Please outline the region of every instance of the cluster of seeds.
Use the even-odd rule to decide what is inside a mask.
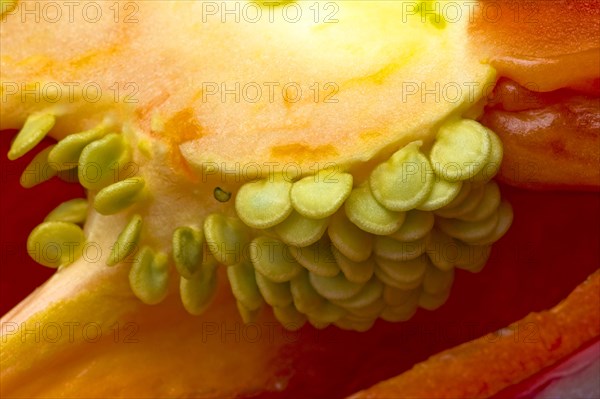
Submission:
[[[408,320],[419,307],[431,310],[441,306],[447,300],[453,281],[455,267],[476,272],[486,264],[493,243],[507,231],[512,221],[512,210],[508,203],[502,202],[497,184],[490,180],[497,172],[502,158],[502,144],[496,135],[475,121],[461,120],[445,123],[427,154],[421,150],[422,142],[411,142],[375,168],[365,182],[353,188],[353,176],[346,173],[332,174],[327,170],[291,183],[278,176],[245,184],[237,193],[235,206],[239,219],[210,215],[203,229],[211,250],[219,262],[228,265],[228,276],[242,316],[249,321],[265,302],[273,308],[276,317],[288,329],[298,328],[308,321],[319,329],[333,323],[341,328],[362,331],[369,329],[378,317],[391,321]]]
[[[120,212],[146,197],[145,180],[141,177],[133,177],[120,180],[125,168],[130,165],[132,154],[126,139],[120,134],[112,133],[108,124],[103,124],[89,130],[73,134],[39,152],[25,169],[21,177],[21,184],[28,189],[57,175],[67,181],[78,181],[83,187],[96,193],[92,206],[101,215],[110,215]],[[79,258],[85,248],[85,238],[82,228],[88,214],[89,202],[83,199],[75,199],[61,204],[46,217],[43,223],[36,227],[30,235],[27,243],[28,251],[35,260],[48,267],[58,267],[66,265]],[[12,160],[19,158],[35,147],[55,125],[56,119],[55,115],[47,113],[31,114],[12,144],[7,157]],[[115,264],[126,256],[127,250],[113,250],[109,264]]]
[[[219,264],[226,266],[228,279],[240,313],[246,322],[253,320],[266,303],[271,306],[277,319],[288,329],[298,329],[307,321],[318,329],[333,324],[341,328],[362,331],[369,329],[377,318],[395,322],[410,319],[418,307],[432,310],[442,305],[448,297],[456,268],[477,272],[486,264],[493,243],[507,231],[512,221],[512,207],[501,199],[499,188],[491,179],[498,171],[502,157],[502,143],[493,132],[473,120],[455,120],[444,124],[439,130],[435,142],[427,148],[420,141],[409,143],[373,169],[366,181],[357,183],[351,174],[325,170],[292,182],[278,175],[244,184],[235,195],[236,218],[217,213],[207,215],[202,226],[192,225],[177,228],[172,235],[172,260],[179,275],[181,301],[189,313],[199,315],[208,307],[217,289],[217,269]],[[64,171],[63,165],[71,165],[83,187],[95,192],[93,206],[99,214],[110,215],[130,207],[147,196],[144,178],[134,177],[114,182],[113,165],[125,165],[131,158],[131,151],[124,137],[101,126],[88,131],[71,135],[38,154],[28,169],[45,165],[57,174]],[[59,205],[30,235],[27,248],[32,255],[50,243],[57,243],[56,256],[46,253],[34,258],[46,266],[57,267],[73,262],[82,253],[73,253],[74,243],[86,245],[82,228],[88,209],[88,201],[77,199]],[[167,296],[171,274],[169,255],[143,245],[137,252],[129,274],[132,291],[146,304],[157,304]],[[53,115],[32,115],[14,142],[8,157],[15,159],[34,147],[54,125]],[[107,262],[110,267],[120,263],[137,249],[142,240],[143,220],[135,213],[116,239]],[[89,163],[100,169],[94,178],[84,171]],[[24,178],[21,183],[30,187],[33,183]]]

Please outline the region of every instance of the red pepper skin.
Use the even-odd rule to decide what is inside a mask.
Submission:
[[[531,189],[563,189],[596,191],[600,190],[600,103],[600,98],[581,93],[572,89],[563,89],[547,93],[540,93],[529,90],[511,80],[501,79],[494,89],[490,104],[486,108],[482,121],[502,138],[505,151],[499,179],[511,185]]]

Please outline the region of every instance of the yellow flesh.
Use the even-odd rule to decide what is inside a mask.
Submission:
[[[153,117],[159,121],[155,125],[179,145],[187,160],[195,165],[226,162],[228,170],[255,162],[266,172],[265,162],[276,162],[275,168],[282,169],[285,162],[298,163],[305,175],[314,162],[333,162],[346,166],[357,160],[367,161],[388,146],[412,139],[431,139],[431,128],[458,108],[464,110],[477,101],[486,83],[493,79],[493,71],[466,50],[465,21],[448,23],[443,30],[428,22],[422,24],[420,15],[408,16],[400,3],[384,1],[354,1],[341,4],[336,23],[315,23],[311,12],[305,8],[301,22],[291,24],[278,16],[272,24],[266,17],[256,23],[228,21],[222,24],[220,16],[203,15],[202,2],[158,2],[139,4],[136,23],[117,23],[105,19],[93,24],[73,24],[61,19],[57,24],[41,22],[33,28],[10,15],[3,24],[2,57],[2,81],[44,86],[39,103],[29,94],[24,105],[19,94],[10,95],[3,112],[2,128],[19,128],[29,114],[45,106],[43,92],[50,92],[54,83],[81,82],[81,87],[74,88],[75,101],[71,104],[66,87],[61,87],[61,101],[46,104],[54,111],[68,117],[58,121],[53,136],[60,136],[94,127],[108,117],[117,125],[124,124],[137,135],[149,135]],[[264,88],[262,99],[254,104],[252,96],[240,89],[240,102],[231,94],[222,99],[220,93],[210,96],[212,85],[222,83],[229,89],[255,83]],[[297,102],[284,101],[283,87],[277,88],[271,101],[267,81],[302,85],[303,97]],[[102,98],[96,103],[92,86],[100,86]],[[66,38],[71,43],[57,52],[54,46]],[[310,86],[316,83],[321,87],[316,102]],[[461,96],[455,97],[452,87],[459,87]],[[426,95],[420,87],[438,93]],[[112,12],[107,3],[103,11],[108,15]],[[73,41],[83,34],[89,40]],[[324,89],[325,83],[332,83],[334,89]],[[329,100],[327,94],[336,90],[336,94]]]

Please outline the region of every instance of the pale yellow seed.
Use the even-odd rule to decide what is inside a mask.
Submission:
[[[482,261],[476,264],[472,264],[467,266],[462,266],[456,265],[457,268],[460,269],[468,271],[472,273],[478,273],[484,268],[487,263],[488,262]]]
[[[405,216],[405,212],[395,212],[386,208],[375,199],[372,194],[368,184],[365,184],[353,190],[351,194],[345,203],[345,213],[349,220],[361,229],[369,233],[379,235],[386,235],[391,234],[398,230],[404,221]]]
[[[156,253],[148,247],[143,247],[137,255],[137,257],[131,268],[129,275],[130,286],[135,295],[145,304],[152,305],[162,302],[167,295],[169,283],[169,274],[168,259],[167,255],[161,252]]]
[[[364,284],[361,284],[348,281],[343,274],[339,274],[333,277],[323,277],[309,272],[309,279],[311,284],[320,295],[330,300],[342,300],[350,298],[360,292]]]
[[[261,308],[253,309],[248,308],[244,303],[238,300],[237,302],[236,300],[236,305],[239,313],[244,323],[247,324],[255,322],[258,318]]]
[[[293,211],[284,221],[274,227],[273,230],[281,240],[287,244],[299,247],[304,247],[312,244],[318,241],[323,235],[327,229],[329,220],[328,218],[322,219],[310,219],[295,211]]]
[[[230,266],[241,263],[244,259],[245,252],[250,242],[250,235],[248,229],[236,218],[231,218],[217,213],[209,215],[205,220],[204,225],[204,234],[209,250],[221,264]]]
[[[383,298],[387,305],[394,307],[400,306],[407,303],[412,302],[415,308],[418,304],[418,299],[420,295],[420,289],[405,290],[399,289],[395,287],[386,285],[383,290]]]
[[[368,281],[373,274],[375,266],[374,258],[373,257],[361,262],[354,262],[341,253],[334,245],[332,251],[338,265],[344,275],[349,281],[357,283],[364,283]]]
[[[140,177],[136,177],[132,178],[129,178],[110,185],[100,190],[94,199],[94,207],[101,215],[111,215],[119,212],[131,206],[138,201],[143,198],[144,194],[145,182],[144,178]]]
[[[443,305],[447,300],[450,294],[449,291],[438,294],[430,294],[424,291],[422,291],[419,300],[419,306],[424,309],[432,311],[437,309]]]
[[[217,290],[217,284],[216,269],[215,265],[203,265],[188,278],[180,276],[180,295],[183,305],[187,312],[193,315],[200,315],[206,311],[215,295]]]
[[[383,285],[376,277],[373,277],[363,286],[359,292],[350,298],[339,300],[335,300],[334,303],[346,309],[358,309],[367,307],[382,297]]]
[[[75,199],[69,200],[62,203],[54,209],[45,217],[44,221],[48,222],[51,221],[59,221],[79,224],[83,224],[86,220],[89,207],[89,202],[85,199],[77,198]]]
[[[475,182],[486,182],[492,179],[498,172],[500,168],[502,162],[503,156],[503,145],[500,139],[494,132],[489,129],[486,129],[491,141],[491,152],[489,160],[482,170],[477,173],[471,180]]]
[[[324,328],[324,326],[335,322],[345,316],[347,312],[340,307],[328,301],[324,301],[318,306],[310,312],[307,315],[310,323],[317,328]]]
[[[204,254],[204,235],[202,230],[187,226],[183,226],[176,229],[173,234],[172,238],[173,256],[175,265],[180,275],[184,278],[192,278],[201,267],[203,262]]]
[[[31,188],[54,177],[57,173],[55,169],[48,163],[48,155],[54,146],[51,145],[38,153],[26,167],[22,174],[21,173],[20,182],[21,186],[25,188]]]
[[[375,320],[361,320],[359,321],[353,320],[348,316],[347,316],[335,322],[335,325],[339,328],[343,330],[362,332],[368,331],[374,324]]]
[[[248,226],[259,229],[265,229],[276,225],[284,220],[289,216],[293,209],[290,197],[290,192],[292,187],[292,183],[280,178],[273,180],[265,180],[248,183],[242,186],[237,194],[235,202],[235,209],[240,219]]]
[[[92,190],[99,190],[121,180],[126,169],[136,168],[130,163],[131,153],[129,146],[125,138],[120,134],[109,134],[98,140],[92,142],[84,147],[79,158],[78,171],[79,182],[86,188]]]
[[[119,235],[111,250],[111,252],[107,261],[107,266],[112,266],[124,260],[128,256],[136,250],[139,242],[142,228],[142,219],[140,215],[134,215]]]
[[[293,257],[305,268],[318,275],[325,277],[333,277],[340,273],[340,269],[331,250],[331,243],[327,239],[323,239],[310,246],[301,248],[297,247],[290,247],[290,251]]]
[[[79,183],[78,176],[78,168],[76,167],[74,168],[56,172],[58,173],[57,174],[58,178],[68,183]]]
[[[470,222],[457,219],[449,219],[439,218],[437,224],[440,230],[452,237],[468,243],[471,242],[476,242],[483,239],[494,231],[497,225],[499,220],[497,211],[495,211],[488,217],[480,221]]]
[[[288,281],[295,277],[303,270],[301,265],[292,255],[289,247],[282,242],[276,239],[263,236],[254,239],[250,246],[250,258],[256,270],[265,277],[276,283],[280,283]]]
[[[15,138],[8,153],[8,159],[13,160],[18,159],[27,153],[32,149],[40,142],[41,142],[54,125],[56,121],[55,115],[49,114],[43,114],[33,114],[28,117],[25,122],[24,125]]]
[[[448,181],[453,181],[466,180],[471,178],[479,172],[487,163],[490,157],[492,144],[486,128],[477,122],[472,120],[464,119],[463,120],[451,121],[444,124],[439,130],[430,154],[431,163],[437,175]]]
[[[333,323],[335,326],[342,330],[349,331],[358,331],[355,327],[356,323],[350,320],[346,317],[345,317]]]
[[[277,283],[265,277],[257,271],[255,271],[255,276],[258,287],[263,297],[268,304],[274,307],[285,307],[291,304],[293,300],[291,293],[289,282]]]
[[[80,156],[84,148],[90,143],[103,137],[107,132],[107,128],[103,126],[101,126],[79,133],[71,134],[59,141],[50,153],[48,159],[56,170],[61,171],[72,169],[78,165]]]
[[[354,262],[361,262],[365,261],[371,256],[373,243],[373,236],[358,227],[348,219],[344,211],[343,209],[333,215],[329,223],[328,232],[329,237],[334,246],[347,258]]]
[[[452,284],[454,280],[454,268],[447,271],[443,271],[432,265],[429,265],[425,273],[423,284],[423,291],[427,293],[435,295],[450,291]]]
[[[417,210],[412,210],[407,212],[405,220],[403,224],[399,230],[389,236],[389,237],[399,241],[406,242],[416,241],[425,237],[433,227],[435,219],[434,215],[430,212],[426,212]]]
[[[438,177],[435,181],[427,199],[422,203],[417,206],[417,209],[424,211],[431,211],[439,209],[446,206],[450,206],[460,193],[463,185],[463,181],[453,182],[449,182]]]
[[[27,249],[30,256],[38,263],[48,267],[55,268],[67,265],[72,263],[80,257],[85,243],[85,236],[81,227],[73,223],[57,221],[50,221],[38,225],[30,234],[27,241]]]
[[[460,244],[451,237],[439,230],[435,228],[431,231],[427,244],[426,251],[429,258],[432,263],[441,270],[449,270],[453,268],[455,263],[459,256],[460,248]]]
[[[353,183],[353,176],[347,173],[337,173],[332,170],[323,170],[313,176],[306,177],[293,184],[291,191],[291,201],[296,211],[306,217],[313,219],[322,219],[330,216],[338,210],[350,194]]]
[[[450,207],[454,204],[452,203],[445,207],[434,211],[435,215],[440,216],[444,218],[456,218],[468,213],[475,209],[483,198],[485,191],[485,185],[472,185],[469,190],[467,198],[466,198],[456,206]]]
[[[502,201],[499,206],[497,210],[498,214],[498,223],[493,231],[489,234],[479,240],[472,242],[473,244],[482,245],[488,245],[493,243],[497,241],[506,234],[510,227],[512,223],[513,219],[513,213],[512,206],[507,201]]]
[[[322,330],[326,328],[330,325],[330,323],[318,321],[319,320],[312,319],[309,317],[308,316],[308,321],[310,325],[312,325],[315,329]]]
[[[301,328],[305,324],[307,320],[306,316],[297,310],[293,304],[283,307],[274,307],[273,311],[276,318],[282,325],[286,330],[295,331]]]
[[[399,280],[394,279],[393,277],[389,275],[386,271],[379,267],[376,267],[374,273],[376,277],[386,285],[388,285],[398,289],[405,290],[411,290],[417,288],[421,285],[421,280],[416,281],[407,283]]]
[[[259,309],[263,303],[263,298],[258,288],[253,267],[245,262],[243,262],[237,265],[229,266],[227,269],[227,274],[231,287],[232,292],[235,298],[245,306],[245,308],[251,311]]]
[[[294,304],[296,308],[302,313],[307,314],[314,310],[316,310],[325,300],[313,287],[309,280],[308,273],[304,271],[290,281],[290,286]]]
[[[395,323],[399,322],[406,321],[412,318],[416,312],[418,303],[406,302],[408,303],[398,306],[387,306],[382,312],[380,317],[384,320],[390,322]],[[418,295],[416,301],[414,302],[418,302]]]
[[[384,300],[380,297],[374,301],[364,306],[360,307],[352,308],[348,308],[349,314],[356,317],[367,319],[377,319],[383,310],[386,306]]]
[[[374,273],[386,284],[401,289],[413,289],[419,286],[423,280],[427,267],[430,263],[428,257],[423,255],[418,258],[406,261],[393,261],[386,259],[377,257],[375,258],[377,266]]]
[[[458,243],[458,256],[455,262],[455,266],[458,268],[469,271],[473,273],[479,273],[485,265],[491,253],[491,245],[469,245],[459,242]]]
[[[376,316],[375,318],[371,317],[367,317],[359,316],[350,312],[348,312],[348,314],[343,318],[349,321],[362,323],[363,322],[372,321],[376,319]]]
[[[376,256],[396,261],[405,261],[417,258],[418,257],[425,252],[427,243],[427,236],[411,242],[401,242],[388,237],[380,236],[381,237],[376,237],[374,247],[374,252]]]
[[[392,211],[407,211],[416,207],[427,199],[432,189],[434,182],[434,177],[429,160],[418,150],[423,142],[413,142],[398,151],[386,162],[376,167],[371,174],[369,181],[371,191],[376,200],[386,208]]]
[[[474,222],[483,220],[491,216],[497,209],[500,204],[501,200],[500,190],[497,184],[493,180],[485,185],[483,197],[476,207],[470,211],[457,217],[457,218],[461,220]]]
[[[459,193],[456,196],[451,202],[443,206],[444,209],[454,209],[464,202],[469,196],[472,188],[477,187],[481,187],[481,185],[474,184],[468,181],[455,182],[455,184],[460,184],[461,186]]]

